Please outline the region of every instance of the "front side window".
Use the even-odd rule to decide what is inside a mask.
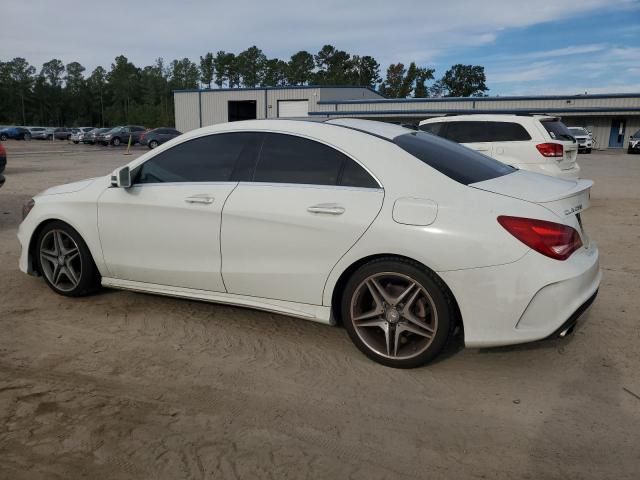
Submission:
[[[436,136],[426,134],[422,132],[415,132],[398,136],[393,140],[395,144],[418,159],[441,173],[458,182],[467,185],[499,177],[517,171],[512,167],[504,164],[470,149]]]
[[[268,133],[265,137],[260,156],[253,178],[255,182],[324,185],[339,185],[369,188],[379,188],[378,184],[365,169],[348,157],[335,149],[315,141],[291,135]]]
[[[255,156],[260,138],[253,133],[237,133],[215,134],[186,141],[158,154],[140,166],[134,174],[135,183],[200,182],[212,182],[229,181],[238,160],[242,154]]]

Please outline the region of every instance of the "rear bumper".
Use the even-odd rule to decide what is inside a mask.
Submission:
[[[572,314],[570,318],[566,321],[553,333],[548,337],[549,339],[559,337],[563,337],[571,333],[579,320],[586,312],[595,300],[598,293],[598,289],[596,292],[584,303]]]
[[[583,248],[564,261],[553,260],[531,251],[518,261],[509,264],[492,267],[439,273],[452,291],[458,303],[464,324],[465,344],[470,347],[489,347],[531,342],[549,337],[561,328],[597,292],[602,276],[599,266],[599,253],[596,245],[592,242],[590,248]]]

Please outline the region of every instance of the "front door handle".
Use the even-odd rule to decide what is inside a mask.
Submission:
[[[201,195],[196,195],[189,197],[188,197],[184,200],[188,203],[208,204],[212,204],[214,201],[214,197],[211,196],[206,194],[199,194]]]
[[[336,215],[340,215],[345,212],[345,208],[335,204],[319,204],[317,205],[311,206],[307,208],[307,211],[311,213],[325,214]]]

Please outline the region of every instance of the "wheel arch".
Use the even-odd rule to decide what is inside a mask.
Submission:
[[[340,308],[345,285],[348,280],[358,268],[370,262],[381,258],[396,259],[400,259],[416,263],[423,269],[431,274],[441,285],[444,289],[451,303],[455,317],[454,323],[463,329],[463,321],[457,301],[452,291],[443,279],[433,270],[421,262],[407,256],[403,255],[388,253],[381,253],[366,256],[357,260],[348,266],[340,275],[334,286],[331,295],[331,311],[334,319],[337,324],[342,323]]]
[[[97,269],[97,266],[95,256],[85,238],[85,237],[77,227],[65,219],[54,217],[50,217],[42,220],[35,228],[29,240],[28,252],[28,256],[27,260],[29,273],[41,275],[37,259],[37,241],[43,229],[48,225],[55,222],[59,222],[63,223],[75,231],[82,239],[85,244],[86,244],[92,260]]]

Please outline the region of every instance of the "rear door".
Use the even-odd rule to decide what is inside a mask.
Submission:
[[[378,214],[382,205],[384,193],[380,185],[366,170],[350,157],[332,147],[311,139],[279,133],[266,133],[259,159],[248,181],[242,181],[229,197],[223,211],[221,248],[223,278],[229,293],[321,305],[325,281],[334,265],[358,240]]]
[[[488,121],[487,124],[489,137],[492,143],[492,157],[506,164],[518,167],[521,164],[530,163],[531,137],[525,128],[517,122],[508,122]]]

